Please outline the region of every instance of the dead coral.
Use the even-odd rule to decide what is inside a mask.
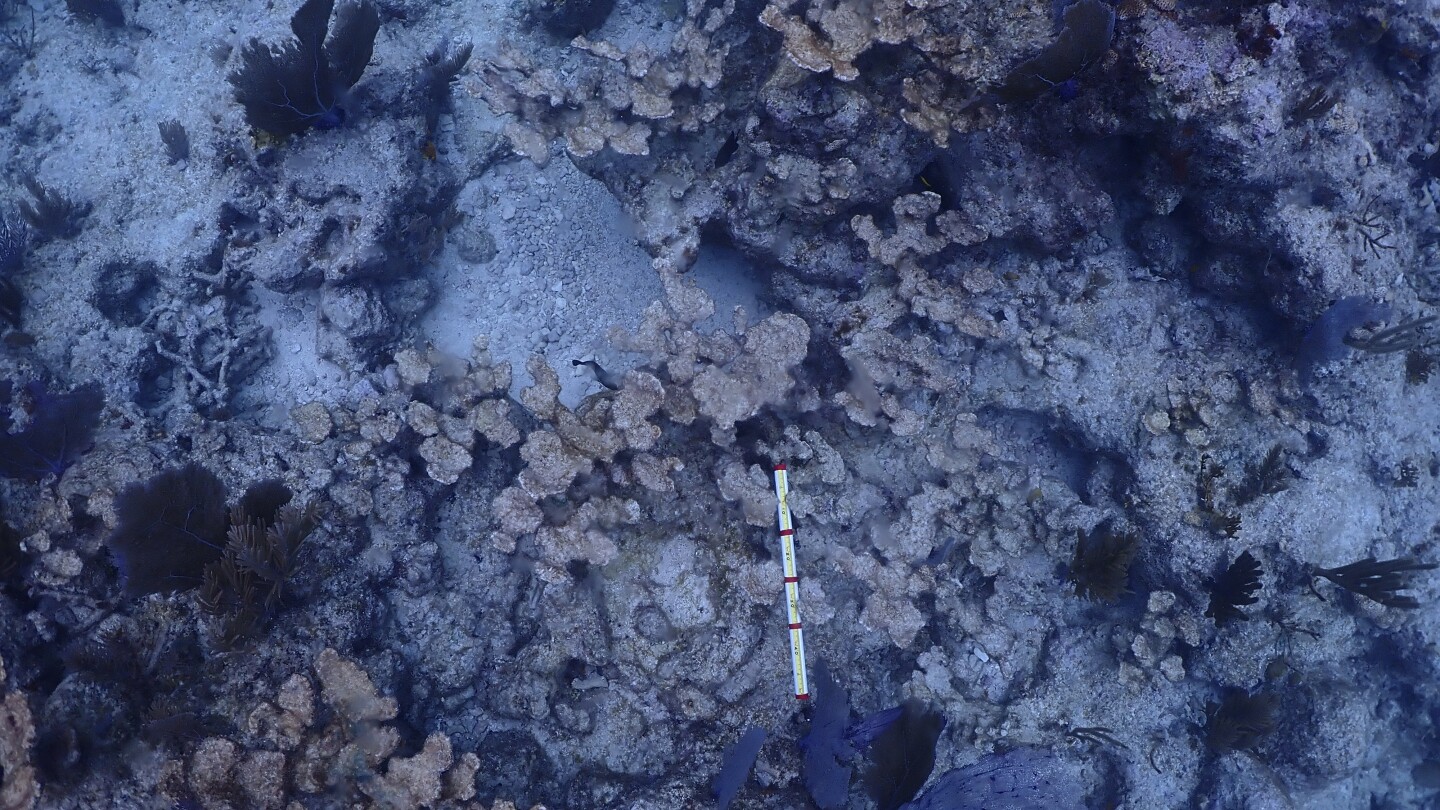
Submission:
[[[270,330],[254,317],[259,307],[244,294],[247,280],[228,263],[210,275],[193,272],[193,283],[175,287],[144,318],[139,327],[156,336],[153,345],[158,365],[172,374],[170,395],[152,409],[158,413],[168,412],[172,407],[187,404],[206,415],[226,417],[235,385],[264,365],[273,355]]]
[[[860,75],[852,62],[880,40],[873,18],[868,19],[861,6],[845,3],[827,3],[816,3],[806,16],[814,19],[817,30],[811,28],[804,18],[787,15],[781,5],[768,5],[760,16],[761,23],[783,35],[786,54],[797,66],[813,72],[832,72],[841,80],[852,81]],[[888,5],[903,7],[903,0],[888,0]]]
[[[419,448],[419,454],[426,463],[426,473],[433,480],[446,484],[453,484],[473,463],[474,426],[467,419],[440,412],[424,402],[412,402],[406,412],[406,423],[423,438]]]
[[[303,675],[295,674],[283,683],[273,703],[263,703],[250,713],[247,720],[246,731],[252,737],[263,740],[283,752],[292,751],[299,747],[306,731],[314,720],[314,693],[311,683]]]
[[[929,136],[938,147],[947,148],[952,131],[963,133],[981,129],[993,123],[991,108],[980,103],[983,97],[978,89],[971,88],[967,90],[964,84],[945,74],[931,70],[926,70],[903,79],[901,95],[908,107],[901,112],[902,119],[913,128]]]

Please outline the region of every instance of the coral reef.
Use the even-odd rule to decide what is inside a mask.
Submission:
[[[177,15],[145,2],[105,31],[45,15],[0,60],[0,149],[24,167],[20,218],[0,211],[0,381],[0,408],[0,808],[138,806],[157,798],[186,807],[690,807],[717,798],[772,810],[806,804],[885,807],[1427,805],[1434,802],[1436,678],[1435,509],[1440,487],[1433,367],[1439,245],[1434,17],[1424,6],[1254,3],[755,0],[370,2],[335,4],[310,0],[241,20],[227,7]],[[794,700],[773,468],[785,464],[814,704]],[[0,35],[19,37],[17,6],[0,1]]]

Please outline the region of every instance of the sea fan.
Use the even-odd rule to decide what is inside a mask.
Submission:
[[[804,753],[804,776],[806,788],[817,805],[824,810],[835,810],[843,806],[847,800],[852,769],[851,762],[855,753],[846,736],[850,713],[848,696],[844,689],[831,675],[827,665],[822,660],[816,665],[812,681],[815,693],[814,713],[809,733],[799,741]]]
[[[965,767],[949,771],[938,778],[914,801],[903,806],[900,810],[1082,810],[1086,807],[1083,783],[1073,767],[1052,752],[1043,749],[1024,747],[1006,752],[988,755]]]
[[[1214,619],[1218,626],[1233,620],[1245,620],[1249,618],[1240,608],[1257,602],[1258,598],[1255,594],[1261,587],[1259,579],[1262,573],[1261,564],[1247,551],[1241,554],[1211,586],[1210,603],[1205,615]]]
[[[1105,602],[1114,602],[1127,592],[1128,572],[1139,547],[1138,535],[1115,531],[1107,527],[1098,527],[1087,535],[1084,531],[1077,532],[1077,542],[1070,568],[1070,577],[1074,585],[1076,594],[1084,598]]]
[[[32,403],[33,412],[27,425],[20,432],[10,433],[11,385],[5,382],[0,384],[0,476],[35,481],[51,475],[59,476],[85,452],[91,447],[104,401],[100,387],[92,383],[65,394],[49,394],[42,383],[33,383],[26,388]]]
[[[82,220],[93,210],[90,203],[72,199],[56,189],[45,185],[32,175],[27,174],[21,176],[21,182],[31,197],[19,203],[20,213],[38,238],[70,238],[80,233]]]
[[[726,810],[745,783],[766,738],[766,731],[762,728],[750,728],[737,742],[728,748],[724,756],[720,772],[716,777],[713,786],[718,810]]]
[[[296,39],[276,47],[253,39],[242,48],[242,66],[229,76],[237,101],[245,107],[247,120],[253,128],[278,136],[298,134],[309,128],[330,129],[342,125],[346,113],[340,105],[340,96],[358,81],[370,59],[379,25],[378,11],[371,0],[343,4],[336,16],[335,28],[327,41],[326,34],[335,0],[307,0],[292,18],[291,27]]]
[[[0,209],[0,277],[12,275],[21,269],[28,242],[28,235],[24,224]]]
[[[74,18],[84,21],[103,25],[109,27],[122,27],[125,23],[123,10],[118,0],[66,0],[67,9]]]
[[[870,767],[863,773],[863,783],[879,810],[895,810],[913,798],[929,777],[934,766],[936,744],[945,724],[944,716],[919,700],[911,700],[903,704],[901,714],[875,740],[869,751]]]
[[[1236,504],[1243,506],[1253,502],[1262,496],[1276,494],[1287,489],[1295,477],[1286,460],[1283,447],[1276,443],[1258,464],[1246,463],[1246,474],[1243,483],[1231,490]]]
[[[1348,296],[1338,300],[1320,315],[1304,336],[1296,354],[1295,362],[1301,384],[1308,387],[1320,367],[1345,357],[1350,353],[1351,348],[1346,339],[1350,331],[1371,322],[1384,322],[1392,316],[1390,306],[1362,296]]]
[[[8,322],[15,327],[20,327],[24,298],[13,277],[21,269],[28,244],[27,230],[22,223],[0,210],[0,319]]]
[[[1251,695],[1239,689],[1228,691],[1220,704],[1210,704],[1207,708],[1206,745],[1218,753],[1253,748],[1265,736],[1272,732],[1276,725],[1275,712],[1279,701],[1276,695],[1263,692]]]
[[[145,482],[131,485],[117,498],[118,525],[106,541],[122,574],[126,595],[132,597],[192,588],[200,585],[206,566],[220,559],[224,549],[227,523],[225,486],[213,473],[195,463],[180,468],[163,471]]]
[[[1314,576],[1326,578],[1338,586],[1389,607],[1408,609],[1418,608],[1420,603],[1414,597],[1397,593],[1410,587],[1404,575],[1410,572],[1436,569],[1436,564],[1422,563],[1410,558],[1401,558],[1378,562],[1373,556],[1363,560],[1333,569],[1317,569]]]
[[[426,57],[420,72],[419,85],[425,108],[425,131],[428,137],[433,137],[437,130],[440,116],[450,111],[452,102],[451,91],[460,74],[472,55],[473,44],[466,42],[452,48],[448,42],[441,42]]]
[[[1016,66],[1006,77],[997,94],[1006,101],[1024,101],[1036,98],[1051,89],[1073,87],[1075,78],[1104,55],[1114,35],[1115,10],[1101,0],[1079,0],[1067,7],[1063,15],[1063,27],[1058,37],[1039,54]]]

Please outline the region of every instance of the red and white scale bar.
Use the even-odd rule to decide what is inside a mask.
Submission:
[[[778,505],[778,521],[783,563],[783,576],[792,659],[794,690],[797,699],[805,700],[809,699],[808,685],[803,633],[799,610],[799,584],[794,541],[794,530],[788,505],[788,475],[786,465],[781,463],[774,468],[775,489]]]

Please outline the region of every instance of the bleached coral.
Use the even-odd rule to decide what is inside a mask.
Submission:
[[[988,317],[954,298],[959,293],[917,283],[910,288],[877,286],[857,300],[836,301],[834,305],[835,319],[842,329],[839,351],[851,376],[846,388],[831,395],[832,403],[841,407],[852,422],[869,428],[884,423],[895,435],[914,436],[925,426],[925,417],[905,402],[894,392],[923,390],[939,393],[962,389],[969,374],[956,360],[942,355],[940,344],[928,333],[897,334],[896,326],[911,312],[914,301],[932,314],[943,314],[937,304],[943,300],[949,308],[943,313],[977,332],[988,335]],[[933,304],[921,294],[921,290],[933,291],[937,298]],[[909,302],[901,296],[902,290],[912,294]]]
[[[741,505],[746,524],[753,526],[770,526],[775,519],[775,507],[774,494],[768,474],[757,465],[746,466],[737,461],[731,461],[722,470],[717,481],[721,497],[728,501],[737,502]]]
[[[548,427],[530,431],[519,452],[526,465],[515,484],[499,492],[493,506],[500,524],[491,541],[503,551],[513,550],[517,536],[539,530],[543,556],[555,571],[571,560],[580,559],[602,565],[614,558],[615,547],[594,524],[599,521],[609,525],[633,521],[634,506],[585,503],[564,524],[542,527],[543,517],[535,503],[541,498],[564,492],[576,477],[600,464],[610,464],[622,449],[643,451],[631,460],[631,471],[615,470],[624,484],[639,480],[647,489],[663,491],[674,486],[665,484],[669,473],[682,468],[678,458],[660,459],[643,452],[652,448],[661,431],[651,420],[664,403],[664,389],[654,376],[637,370],[626,374],[618,391],[590,397],[576,412],[559,403],[558,375],[541,357],[533,356],[527,366],[536,382],[521,393],[521,400],[532,413],[548,422]]]
[[[792,371],[806,356],[810,328],[799,318],[781,313],[744,329],[741,341],[722,332],[700,334],[694,326],[714,312],[709,295],[671,271],[663,272],[668,298],[649,307],[641,327],[635,333],[614,333],[611,338],[622,348],[648,354],[655,373],[641,368],[626,373],[618,389],[591,396],[573,411],[559,402],[558,374],[540,357],[533,357],[528,365],[535,384],[521,392],[521,402],[542,424],[528,434],[519,453],[525,465],[514,484],[500,491],[491,505],[498,522],[490,542],[503,552],[515,551],[522,537],[533,535],[541,579],[557,583],[567,578],[566,567],[572,560],[603,567],[618,558],[617,532],[646,518],[642,495],[675,491],[673,475],[685,469],[680,448],[662,441],[664,425],[687,426],[705,416],[715,446],[723,448],[734,444],[734,425],[768,406],[787,406],[796,386]],[[584,476],[603,472],[607,480],[591,497],[567,510],[541,509],[540,500],[563,493]],[[746,518],[754,524],[774,514],[761,474],[759,495],[746,494]],[[720,495],[731,498],[732,474],[720,481]]]
[[[381,380],[384,390],[363,398],[350,409],[307,403],[291,411],[297,432],[308,443],[321,445],[333,435],[345,440],[341,452],[353,462],[342,466],[347,477],[360,473],[378,473],[375,447],[395,442],[407,426],[419,440],[417,449],[431,479],[444,484],[454,484],[473,463],[477,433],[493,446],[506,448],[520,441],[519,429],[509,420],[510,406],[508,395],[511,373],[508,363],[496,363],[489,354],[487,336],[476,337],[469,359],[447,356],[436,350],[401,349]],[[351,503],[364,498],[347,482],[341,484],[342,503]]]
[[[588,501],[580,506],[569,520],[557,526],[542,526],[536,532],[536,543],[544,566],[538,571],[542,579],[553,582],[564,581],[568,576],[563,565],[574,560],[580,560],[596,566],[604,566],[615,560],[619,550],[612,538],[612,533],[622,525],[634,523],[640,518],[638,504],[631,500],[618,498],[606,498]]]
[[[460,773],[461,778],[450,780],[447,773],[455,763],[450,741],[444,734],[432,733],[426,740],[421,751],[412,757],[392,757],[384,775],[362,785],[362,791],[382,807],[433,807],[449,785],[463,792],[459,795],[448,795],[448,799],[466,799],[474,796],[473,776],[478,763],[473,754]],[[462,778],[468,774],[469,779]]]

